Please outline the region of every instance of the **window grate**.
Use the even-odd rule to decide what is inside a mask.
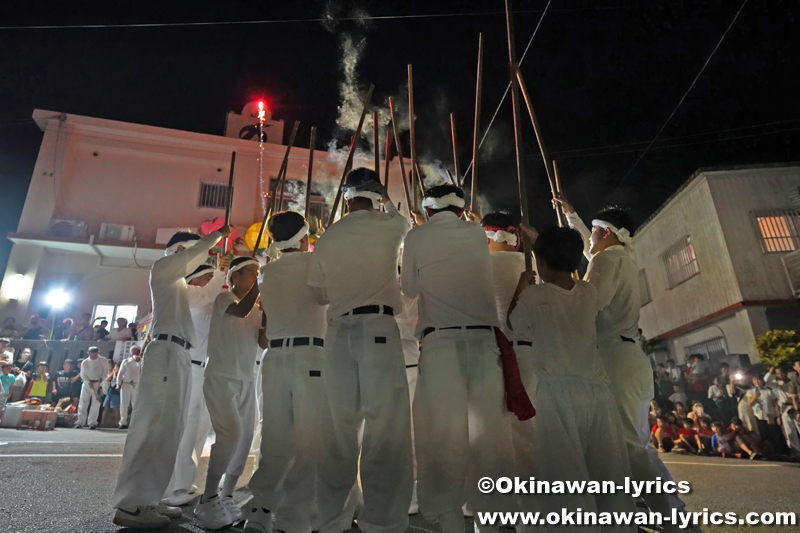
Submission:
[[[228,198],[229,192],[227,183],[220,180],[214,180],[204,179],[201,183],[199,201],[198,203],[199,207],[208,208],[226,209],[228,204]]]
[[[715,369],[718,363],[724,361],[728,353],[724,336],[719,336],[707,340],[684,348],[686,357],[693,354],[700,354],[704,356],[704,361],[711,363]]]
[[[691,241],[691,237],[687,235],[683,237],[667,249],[661,256],[661,258],[665,266],[670,289],[674,288],[684,282],[700,273],[699,265]]]
[[[754,220],[761,247],[763,253],[782,253],[794,251],[800,249],[800,223],[797,210],[787,209],[775,209],[771,210],[753,212]]]
[[[652,301],[649,284],[647,278],[646,272],[644,268],[639,270],[638,280],[639,278],[639,284],[641,304],[642,307]]]

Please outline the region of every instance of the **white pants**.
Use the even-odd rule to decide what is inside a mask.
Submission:
[[[673,479],[669,471],[658,456],[657,450],[650,445],[650,429],[648,423],[649,402],[654,398],[654,386],[651,367],[646,356],[637,343],[626,342],[619,339],[598,347],[599,353],[611,382],[611,391],[620,414],[623,435],[631,465],[632,479],[638,481],[655,481],[657,477],[661,478],[662,483]],[[681,510],[686,506],[676,494],[644,493],[642,496],[652,511],[658,512],[666,516],[675,508]]]
[[[316,519],[315,483],[317,475],[317,455],[319,448],[319,422],[325,397],[322,370],[324,359],[324,348],[311,345],[285,348],[270,348],[262,362],[263,401],[268,408],[263,413],[260,460],[256,471],[250,481],[249,486],[259,506],[275,513],[276,521],[274,528],[289,533],[310,533]]]
[[[101,403],[98,399],[98,389],[101,387],[99,382],[94,383],[84,382],[81,388],[81,392],[78,409],[78,416],[77,423],[81,425],[97,425],[99,412]]]
[[[187,409],[191,391],[191,361],[188,351],[174,342],[157,340],[148,343],[144,354],[137,401],[132,415],[113,501],[113,507],[131,510],[142,505],[156,505],[162,498],[174,468],[177,451],[185,426]]]
[[[224,475],[241,476],[245,468],[254,434],[255,424],[255,390],[253,381],[246,381],[231,379],[213,374],[205,375],[203,390],[206,405],[216,437],[211,449],[208,467],[208,475]]]
[[[319,523],[315,530],[329,529],[338,518],[353,487],[359,470],[358,427],[364,422],[364,432],[360,461],[360,472],[364,497],[364,508],[359,514],[359,528],[366,533],[398,533],[406,531],[413,483],[409,397],[398,327],[393,317],[381,314],[338,317],[330,321],[325,343],[325,361],[322,374],[329,402],[321,420],[322,436],[318,466]]]
[[[191,378],[192,384],[185,427],[177,452],[174,470],[163,498],[169,498],[175,496],[178,491],[190,492],[205,443],[211,428],[211,421],[206,407],[203,390],[205,368],[199,365],[191,364]]]
[[[537,389],[528,391],[537,412],[535,418],[522,422],[516,419],[511,425],[514,437],[515,474],[524,479],[534,477],[540,481],[614,482],[617,487],[623,485],[625,478],[632,474],[621,429],[619,416],[611,391],[606,383],[569,376],[549,376],[539,373]],[[634,500],[629,494],[551,494],[519,495],[520,509],[526,512],[539,512],[544,516],[551,512],[560,513],[562,508],[573,510],[578,508],[588,512],[633,512],[635,508]],[[518,526],[518,531],[571,531],[588,533],[636,531],[636,526],[601,527],[596,525],[583,527],[570,526],[565,528]],[[532,354],[517,348],[517,355],[520,359]]]
[[[138,383],[122,383],[120,391],[121,400],[120,425],[129,425],[128,416],[129,410],[131,407],[135,407],[138,390]]]
[[[412,506],[418,505],[417,490],[417,464],[414,433],[413,426],[413,400],[416,388],[418,377],[418,366],[410,366],[406,365],[406,374],[409,391],[409,395],[412,408],[411,440],[412,448],[413,485],[411,505]]]
[[[440,523],[444,531],[457,516],[463,529],[462,505],[467,502],[472,511],[505,511],[516,507],[514,495],[482,494],[477,489],[478,479],[485,476],[495,478],[513,474],[513,451],[511,443],[509,414],[504,405],[504,384],[499,352],[493,332],[484,330],[439,330],[424,337],[419,366],[419,374],[413,407],[414,429],[418,470],[418,495],[420,511],[427,520]]]

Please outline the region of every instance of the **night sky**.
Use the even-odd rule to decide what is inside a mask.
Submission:
[[[354,17],[358,20],[179,27],[46,29],[0,29],[0,234],[15,231],[43,133],[29,118],[35,108],[212,134],[222,135],[226,111],[240,111],[246,102],[265,96],[278,119],[302,121],[298,144],[302,146],[311,125],[317,125],[320,148],[333,138],[343,145],[351,134],[336,127],[343,39],[347,37],[364,48],[356,74],[363,89],[374,82],[377,103],[384,106],[387,96],[402,96],[408,62],[414,64],[417,147],[422,159],[451,165],[448,113],[456,112],[462,170],[470,160],[478,32],[486,39],[482,122],[485,128],[509,80],[503,1],[343,2],[219,2],[208,8],[163,1],[151,10],[143,3],[27,3],[25,8],[0,7],[0,26],[119,24],[307,19]],[[683,95],[742,4],[740,0],[677,1],[657,0],[603,1],[553,0],[522,68],[540,120],[548,150],[559,161],[565,190],[585,219],[610,202],[630,209],[638,223],[645,219],[699,167],[800,161],[800,104],[798,100],[800,30],[797,1],[749,1],[697,83],[653,147],[629,175],[623,180]],[[515,209],[517,200],[510,98],[502,108],[479,159],[479,187],[494,208]],[[541,228],[556,221],[549,204],[549,189],[532,128],[526,116],[524,131],[532,222]],[[515,1],[517,54],[521,54],[548,0]],[[4,270],[10,243],[1,239],[0,268]]]

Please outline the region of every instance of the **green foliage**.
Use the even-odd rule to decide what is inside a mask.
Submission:
[[[794,330],[772,330],[758,337],[756,347],[759,353],[760,360],[766,364],[773,367],[792,360],[800,356],[800,336]]]

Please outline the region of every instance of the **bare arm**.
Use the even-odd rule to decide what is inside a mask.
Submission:
[[[238,318],[243,318],[247,316],[253,308],[259,295],[258,283],[254,283],[252,288],[248,292],[239,302],[230,304],[226,310],[226,314],[232,315]]]

